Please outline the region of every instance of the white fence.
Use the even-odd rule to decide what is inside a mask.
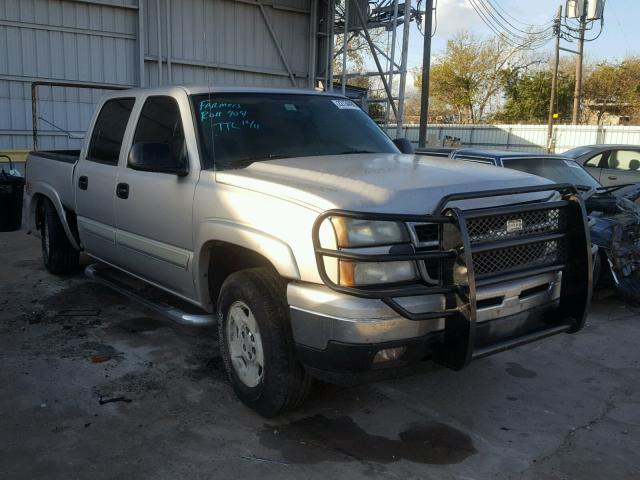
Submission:
[[[459,139],[463,147],[471,147],[475,148],[540,152],[545,151],[547,138],[547,125],[472,125],[432,124],[428,126],[427,138],[431,146],[442,146],[444,141],[448,138]],[[578,146],[593,144],[631,144],[640,145],[640,126],[617,126],[559,125],[554,127],[553,134],[553,144],[557,154]],[[417,145],[419,134],[419,127],[415,125],[405,125],[403,129],[403,136]],[[385,131],[394,139],[396,132],[395,126],[389,126]]]

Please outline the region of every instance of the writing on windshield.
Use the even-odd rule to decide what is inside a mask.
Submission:
[[[233,130],[240,130],[244,128],[255,129],[260,129],[260,123],[252,119],[248,118],[249,112],[243,108],[242,104],[238,103],[212,102],[208,100],[203,100],[199,102],[199,116],[200,122],[209,121],[211,128],[221,132],[229,132]]]
[[[256,161],[267,161],[279,158],[290,158],[338,155],[349,153],[400,153],[389,138],[363,110],[350,100],[327,95],[276,93],[242,93],[197,94],[191,97],[194,112],[197,116],[198,136],[205,165],[209,168],[214,166],[218,169],[244,168]]]

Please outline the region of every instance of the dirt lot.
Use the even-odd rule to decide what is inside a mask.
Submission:
[[[565,335],[476,362],[460,373],[425,364],[417,368],[412,376],[347,389],[324,385],[317,386],[310,402],[298,411],[268,422],[245,408],[234,396],[223,374],[215,333],[175,326],[80,275],[57,279],[42,269],[38,241],[19,232],[0,236],[0,479],[130,479],[297,478],[431,478],[435,479],[540,478],[640,478],[640,314],[611,297],[594,303],[586,330],[575,336]]]

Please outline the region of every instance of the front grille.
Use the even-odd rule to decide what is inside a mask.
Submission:
[[[535,234],[552,233],[564,230],[566,225],[566,212],[558,208],[545,210],[535,210],[514,214],[508,214],[489,217],[482,217],[469,219],[467,224],[471,245],[483,242],[501,240]],[[516,229],[510,232],[507,225],[510,221],[515,222],[521,221],[521,229]]]
[[[563,239],[535,243],[485,252],[472,254],[474,272],[476,276],[502,274],[517,270],[555,264],[564,262],[567,258],[567,246],[566,241],[563,237]]]

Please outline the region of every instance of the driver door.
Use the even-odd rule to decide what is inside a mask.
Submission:
[[[192,214],[193,199],[199,171],[191,162],[186,175],[153,171],[153,164],[146,166],[145,171],[135,170],[127,159],[118,176],[116,189],[115,212],[117,231],[119,264],[128,271],[153,283],[186,297],[192,298],[194,287],[192,275],[193,241]],[[167,145],[176,164],[190,161],[187,155],[183,125],[189,120],[182,118],[178,102],[171,96],[149,96],[144,100],[129,147],[139,143],[162,144]]]

